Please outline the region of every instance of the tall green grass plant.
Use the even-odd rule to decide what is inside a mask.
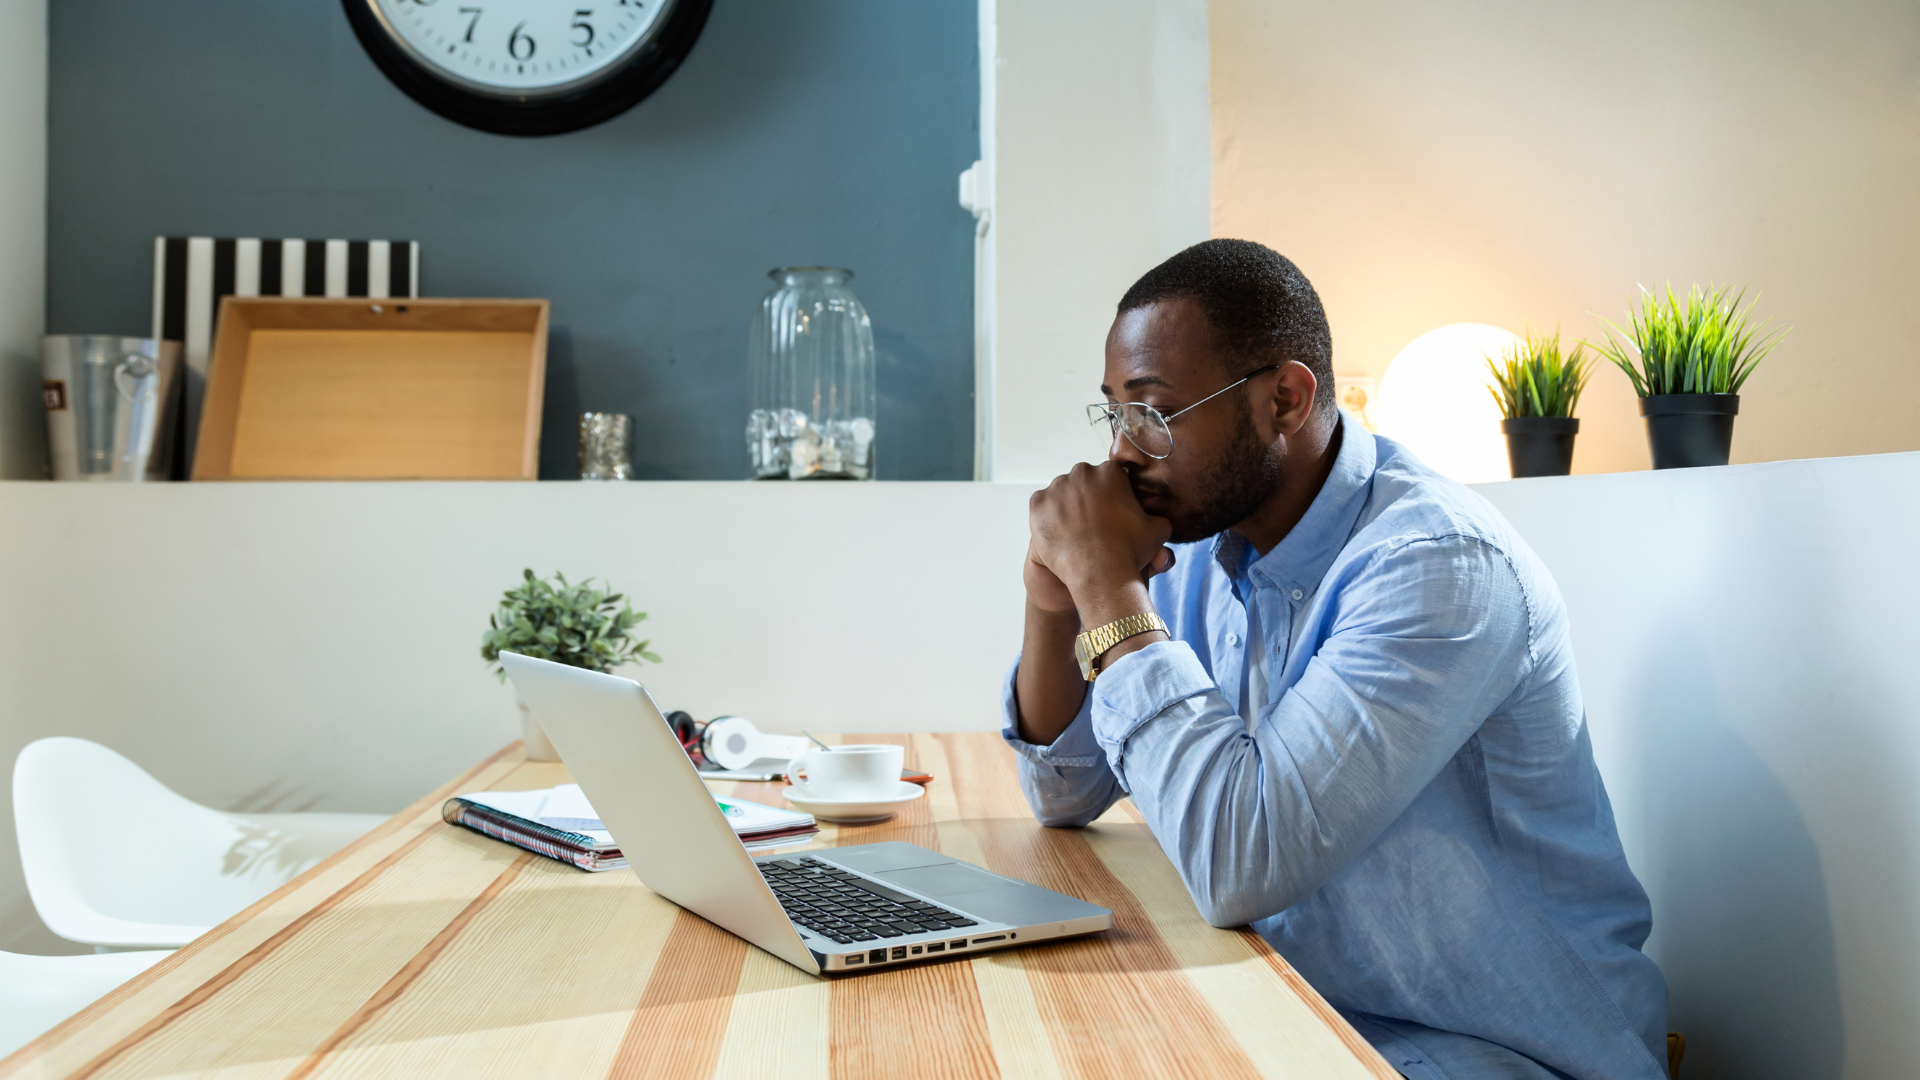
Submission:
[[[1499,358],[1488,357],[1488,364],[1494,380],[1489,389],[1498,402],[1504,418],[1541,417],[1572,417],[1591,372],[1591,365],[1581,345],[1576,345],[1570,354],[1563,354],[1558,328],[1552,335],[1536,334],[1529,327],[1524,339],[1504,350]]]
[[[1605,342],[1583,341],[1627,373],[1639,397],[1679,394],[1737,394],[1757,365],[1783,340],[1788,328],[1767,332],[1768,320],[1752,326],[1752,304],[1741,307],[1745,289],[1691,287],[1682,299],[1667,285],[1665,298],[1643,288],[1639,308],[1629,312],[1627,327],[1606,319]]]

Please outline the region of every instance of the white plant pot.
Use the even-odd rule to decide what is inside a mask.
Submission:
[[[558,762],[560,757],[516,688],[514,695],[516,708],[522,727],[525,754],[528,760],[544,762]]]

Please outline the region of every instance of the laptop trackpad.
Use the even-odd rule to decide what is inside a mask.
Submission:
[[[931,897],[988,920],[1018,925],[1081,917],[1090,906],[1080,901],[982,871],[964,863],[951,863],[874,873],[874,876]]]

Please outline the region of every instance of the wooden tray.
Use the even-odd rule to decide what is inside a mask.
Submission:
[[[536,479],[549,308],[546,300],[251,298],[229,297],[222,302],[193,462],[192,479]]]

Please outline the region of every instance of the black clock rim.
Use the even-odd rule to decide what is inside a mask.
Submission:
[[[402,44],[392,39],[373,11],[373,0],[342,0],[349,22],[366,52],[386,77],[417,103],[443,117],[469,127],[501,135],[528,137],[550,136],[581,130],[614,118],[648,97],[677,70],[697,41],[710,12],[712,0],[678,0],[652,38],[629,57],[591,83],[570,92],[529,101],[486,95],[457,86],[424,68]]]

